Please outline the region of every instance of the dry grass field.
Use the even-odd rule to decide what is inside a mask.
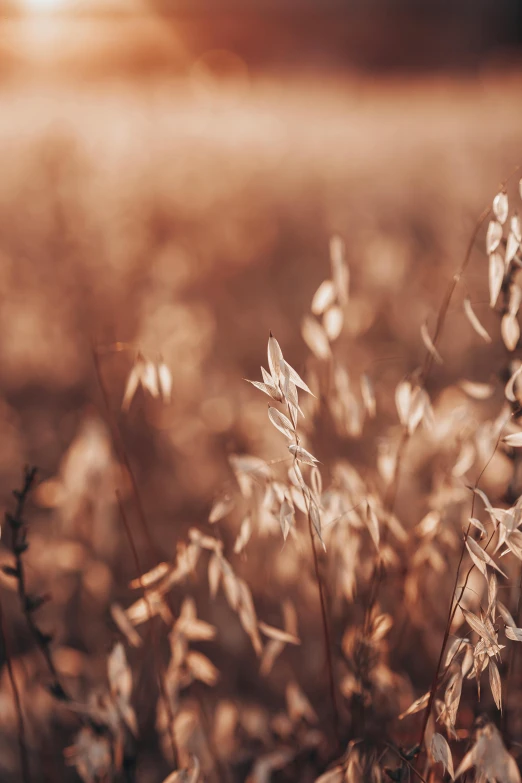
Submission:
[[[515,254],[493,308],[485,223],[478,229],[468,264],[449,301],[436,347],[441,363],[428,351],[451,279],[463,263],[480,215],[522,159],[521,75],[516,72],[394,79],[334,75],[253,77],[235,63],[224,86],[195,66],[187,77],[93,82],[6,80],[0,88],[0,433],[0,494],[8,516],[2,528],[0,732],[0,777],[6,781],[215,781],[284,782],[441,781],[450,743],[455,769],[468,758],[467,779],[512,783],[521,780],[496,731],[516,759],[522,748],[521,673],[518,639],[520,588],[519,496],[522,490],[517,448],[501,438],[517,434],[517,383],[505,399],[504,386],[520,364]],[[22,512],[29,546],[26,552],[11,490],[22,487],[24,464],[39,468]],[[303,419],[294,404],[295,382],[273,341],[267,366],[267,339],[272,331],[286,360],[317,396],[297,387]],[[509,217],[522,208],[516,174],[507,185]],[[272,374],[272,400],[243,379],[261,381],[260,364]],[[466,298],[492,340],[482,339],[464,311]],[[426,698],[418,713],[399,718],[432,685],[427,725]],[[472,566],[461,602],[472,621],[454,604]],[[267,418],[267,402],[288,419]],[[149,586],[140,577],[161,563]],[[488,504],[471,489],[478,481]]]

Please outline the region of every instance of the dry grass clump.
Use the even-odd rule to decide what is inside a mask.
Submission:
[[[176,365],[131,342],[93,342],[92,356],[102,398],[60,466],[59,477],[37,483],[35,470],[28,470],[14,510],[6,513],[1,577],[23,616],[26,651],[12,654],[10,614],[2,608],[3,704],[12,703],[20,773],[23,783],[64,774],[59,756],[43,746],[60,738],[65,761],[83,781],[213,781],[355,783],[462,778],[501,783],[519,783],[521,664],[518,645],[522,640],[522,462],[520,329],[522,233],[518,211],[522,193],[509,178],[481,216],[460,267],[454,273],[434,322],[420,320],[417,341],[426,353],[392,388],[370,363],[353,362],[364,312],[360,275],[351,279],[345,242],[336,235],[330,241],[330,268],[315,292],[300,329],[311,356],[297,372],[285,348],[269,333],[266,370],[249,383],[268,397],[268,420],[228,456],[228,480],[196,524],[180,526],[175,551],[165,551],[145,505],[127,443],[134,407],[151,403],[150,421],[161,422],[160,405],[171,405],[175,395]],[[79,624],[87,601],[101,602],[113,641],[90,660],[79,629],[76,644],[48,632],[51,595],[83,569],[90,572],[88,596],[79,589],[65,606],[62,627]],[[38,531],[31,532],[27,505],[32,489],[39,504],[51,509],[70,538],[62,568],[57,548],[51,586],[33,583],[31,557],[38,558]],[[488,357],[473,379],[461,376],[448,338],[455,323],[474,330]],[[112,363],[129,353],[134,357],[127,379],[116,394],[107,379]],[[25,668],[32,646],[40,649],[40,664]],[[480,273],[478,283],[468,277],[471,266]],[[117,550],[122,539],[128,555]]]

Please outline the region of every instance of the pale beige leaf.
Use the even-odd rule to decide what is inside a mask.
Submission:
[[[192,770],[184,769],[173,772],[162,783],[200,783],[201,766],[199,760],[194,756],[192,756],[193,766]]]
[[[322,532],[321,515],[319,509],[317,505],[313,499],[311,499],[309,505],[309,511],[310,519],[315,530],[318,536],[324,551],[326,552],[326,547],[322,536]]]
[[[326,334],[330,342],[334,341],[338,338],[342,331],[344,323],[344,319],[343,310],[338,306],[330,306],[325,312],[323,316],[323,326]]]
[[[373,619],[371,630],[371,638],[374,643],[382,640],[392,628],[394,623],[392,616],[388,614],[382,614]]]
[[[427,324],[425,321],[421,326],[421,336],[425,347],[438,364],[442,364],[443,360],[432,340],[428,330]]]
[[[227,700],[222,700],[218,704],[214,712],[213,726],[212,731],[212,738],[218,757],[224,759],[231,759],[237,747],[236,730],[238,725],[239,713],[238,708],[234,702]]]
[[[490,343],[492,342],[490,335],[480,322],[478,318],[474,312],[470,301],[467,296],[464,300],[464,309],[467,317],[471,324],[473,328],[477,333],[485,342]]]
[[[214,553],[210,556],[208,567],[208,578],[210,595],[214,599],[217,594],[222,574],[221,564],[219,556]]]
[[[235,502],[233,497],[229,495],[224,495],[223,497],[217,498],[213,504],[209,514],[209,523],[213,524],[225,518],[235,507]]]
[[[491,307],[495,307],[501,289],[505,271],[504,260],[499,252],[494,252],[489,255],[489,280],[490,302]]]
[[[520,329],[518,320],[512,313],[507,313],[502,317],[501,326],[501,335],[505,345],[509,351],[514,351],[517,346],[520,335]]]
[[[494,388],[493,384],[489,384],[469,381],[470,380],[463,380],[458,383],[461,389],[467,394],[474,399],[481,400],[489,399],[494,394]]]
[[[199,548],[214,552],[221,552],[223,547],[222,542],[215,537],[204,534],[197,528],[190,528],[188,533],[191,545],[184,550],[184,555],[180,557],[178,553],[178,560],[187,560],[187,566],[188,570],[194,570],[198,557]]]
[[[505,259],[505,263],[506,271],[509,266],[510,262],[514,259],[519,249],[520,245],[520,239],[515,235],[513,231],[510,231],[508,235],[506,245]]]
[[[303,463],[311,466],[315,466],[319,461],[309,452],[301,446],[294,443],[287,446],[291,454],[299,461]]]
[[[275,770],[282,769],[291,762],[295,755],[295,752],[285,748],[281,749],[277,749],[268,753],[263,754],[257,757],[253,765],[250,773],[245,783],[270,783],[274,780],[272,774]]]
[[[514,641],[522,641],[522,628],[513,627],[506,625],[505,629],[505,633],[508,638]]]
[[[518,214],[513,214],[510,221],[510,228],[515,237],[519,243],[522,242],[522,227],[520,217]]]
[[[286,361],[282,360],[281,364],[283,368],[283,374],[288,376],[291,381],[297,386],[312,396],[316,396],[312,392],[308,386],[291,365],[289,365]]]
[[[185,661],[187,667],[194,678],[199,680],[210,686],[215,685],[219,677],[219,671],[206,656],[199,652],[190,650],[186,656]]]
[[[293,722],[297,722],[303,718],[310,723],[316,723],[318,719],[315,711],[307,698],[299,686],[296,681],[290,681],[286,688],[286,692],[287,710],[290,717]]]
[[[416,530],[419,536],[433,536],[439,527],[441,519],[441,513],[437,510],[432,510],[426,514],[418,524]]]
[[[466,546],[473,561],[482,572],[487,580],[487,574],[485,568],[486,564],[494,568],[506,578],[506,575],[495,563],[489,554],[479,546],[479,545],[472,537],[468,537],[466,541]],[[484,567],[484,571],[477,563],[477,560],[481,562]]]
[[[440,733],[434,733],[431,742],[430,750],[434,761],[442,763],[444,772],[447,770],[451,778],[454,779],[454,770],[452,756],[450,748],[445,738]]]
[[[501,241],[503,232],[502,229],[502,225],[496,220],[491,220],[488,225],[486,240],[486,252],[489,254],[493,253],[498,247]]]
[[[273,627],[261,621],[257,624],[259,628],[264,635],[271,639],[285,643],[296,645],[300,645],[301,641],[298,637],[286,631]]]
[[[145,363],[142,357],[138,356],[134,364],[128,377],[121,406],[122,410],[128,411],[137,390],[142,380]]]
[[[496,195],[493,201],[493,212],[499,223],[504,224],[507,220],[509,208],[508,197],[505,191],[499,191]]]
[[[286,541],[288,535],[290,531],[295,525],[295,514],[293,505],[284,500],[280,508],[280,522],[284,540]]]
[[[491,658],[489,662],[489,677],[492,694],[496,705],[499,710],[502,711],[502,691],[500,674],[497,666],[494,660]]]
[[[370,503],[366,502],[366,513],[364,518],[369,531],[373,542],[378,552],[379,550],[379,544],[380,540],[379,525],[378,519],[376,514]]]
[[[407,380],[403,380],[397,386],[395,392],[395,402],[401,424],[406,425],[408,418],[411,405],[412,395],[412,384]]]
[[[401,713],[398,717],[401,720],[408,716],[416,713],[424,709],[427,705],[429,700],[430,692],[427,692],[412,703],[408,709]]]
[[[145,389],[155,398],[159,397],[160,393],[158,382],[158,378],[156,366],[152,361],[147,360],[144,364],[142,372],[141,383],[144,389]]]
[[[305,342],[316,357],[321,360],[326,360],[330,358],[331,353],[329,341],[326,333],[321,325],[311,317],[307,316],[303,320],[301,330],[303,338]]]
[[[111,693],[122,697],[128,701],[132,690],[132,674],[126,658],[125,651],[122,643],[118,642],[113,649],[108,657],[107,666],[108,677]]]
[[[451,677],[445,691],[444,698],[444,703],[447,714],[451,724],[454,728],[456,720],[459,705],[462,691],[462,687],[463,677],[462,672],[459,668]]]
[[[283,359],[283,355],[279,344],[270,331],[270,334],[268,344],[268,358],[269,368],[273,384],[278,387],[281,371],[281,362]]]
[[[497,608],[505,623],[507,625],[513,628],[517,627],[516,626],[516,622],[507,608],[502,602],[497,599]]]
[[[522,362],[519,367],[512,374],[508,382],[505,387],[505,395],[509,402],[516,402],[517,400],[515,389],[516,382],[522,372]]]
[[[456,778],[463,774],[473,766],[477,767],[477,781],[484,783],[520,783],[521,779],[519,770],[514,759],[508,752],[505,747],[500,733],[493,723],[487,722],[477,730],[476,743],[464,757],[456,773]]]
[[[125,611],[128,618],[133,625],[139,625],[147,621],[158,614],[169,625],[173,618],[169,608],[160,592],[156,589],[146,591],[145,596],[136,601]]]
[[[195,617],[185,617],[181,616],[177,621],[175,625],[177,631],[183,634],[188,641],[205,641],[214,639],[218,630],[212,625]]]
[[[249,541],[252,533],[252,529],[250,516],[246,516],[241,525],[239,533],[234,544],[234,553],[237,554],[241,553],[245,548]]]
[[[483,622],[473,613],[461,607],[461,610],[469,626],[482,638],[495,647],[497,647],[497,641],[491,634]]]
[[[149,587],[159,581],[172,569],[171,565],[165,562],[162,562],[138,578],[132,580],[128,585],[132,588]]]
[[[492,518],[494,517],[494,510],[489,499],[483,490],[477,487],[473,487],[473,492],[479,496],[482,500],[486,509]]]
[[[331,280],[324,280],[315,293],[311,305],[311,310],[314,315],[318,316],[322,315],[325,311],[329,307],[335,302],[336,296],[335,286]]]
[[[244,379],[249,383],[266,394],[270,397],[275,401],[282,401],[282,396],[278,389],[271,384],[267,384],[260,382],[256,381],[252,381],[248,379]]]
[[[165,404],[170,404],[172,397],[172,390],[173,384],[172,375],[170,370],[163,360],[158,366],[157,372],[158,376],[159,391],[162,399]]]
[[[522,446],[522,431],[515,433],[506,436],[502,439],[504,443],[509,446],[514,447],[518,447]]]
[[[337,766],[332,769],[328,771],[323,774],[318,778],[316,778],[314,783],[342,783],[345,779],[343,766]]]
[[[239,619],[244,629],[249,636],[255,651],[259,657],[262,653],[262,645],[258,630],[258,623],[252,596],[250,589],[245,581],[241,579],[237,579],[237,584],[239,593],[238,610]]]
[[[274,427],[284,434],[288,439],[293,440],[295,436],[295,427],[289,419],[276,408],[269,406],[268,409],[268,415],[270,420]]]
[[[223,584],[225,595],[230,606],[235,611],[237,611],[239,603],[240,595],[238,581],[233,571],[228,562],[223,559],[221,561]]]
[[[86,783],[93,783],[113,778],[112,747],[107,736],[101,735],[89,726],[84,726],[75,736],[75,741],[73,745],[64,749],[65,764],[75,766],[79,776]]]
[[[445,664],[445,668],[448,668],[453,661],[458,655],[462,651],[467,647],[468,640],[460,637],[456,637],[452,642],[447,649],[446,653]]]
[[[481,532],[482,536],[486,536],[487,534],[486,528],[482,522],[476,518],[471,517],[470,519],[469,517],[469,523]]]
[[[509,550],[520,560],[522,560],[522,532],[516,530],[510,531],[508,536],[506,534],[504,542],[504,535],[505,528],[502,524],[500,529],[501,533],[499,537],[499,544],[505,542]],[[502,553],[502,556],[507,553]]]
[[[310,472],[310,485],[313,493],[317,502],[319,503],[321,498],[322,492],[322,477],[320,471],[317,466],[313,466]]]
[[[420,388],[416,388],[412,395],[409,412],[408,413],[407,425],[409,434],[412,435],[423,420],[428,412],[431,412],[431,406],[428,394],[425,389]]]
[[[455,774],[455,778],[459,777],[470,769],[474,765],[473,758],[473,751],[468,751],[463,758]]]
[[[284,621],[284,627],[287,632],[294,636],[298,637],[298,632],[297,613],[294,605],[290,599],[285,599],[282,605]]]
[[[487,616],[494,622],[496,617],[496,613],[498,593],[498,581],[494,572],[489,578],[488,587],[488,605]]]
[[[333,236],[330,241],[330,256],[332,271],[332,276],[338,300],[342,306],[346,305],[348,301],[349,289],[349,269],[345,255],[345,244],[341,237],[337,236]]]
[[[367,374],[363,374],[360,378],[360,382],[361,392],[366,412],[371,419],[375,418],[376,414],[376,398],[372,382]]]
[[[279,641],[271,640],[264,647],[260,665],[260,674],[265,677],[269,675],[273,668],[275,662],[285,648],[285,644]]]
[[[142,645],[143,641],[141,637],[132,624],[123,608],[117,603],[112,604],[110,609],[112,617],[115,623],[133,647],[139,647]]]
[[[509,299],[508,310],[510,315],[516,316],[519,310],[522,299],[522,289],[516,283],[512,282],[510,286],[509,293]]]

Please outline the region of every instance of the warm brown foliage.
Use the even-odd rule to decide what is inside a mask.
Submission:
[[[522,122],[509,79],[450,90],[372,86],[331,80],[329,87],[244,83],[241,93],[206,87],[188,96],[183,86],[164,83],[142,96],[115,85],[96,95],[85,90],[71,109],[69,87],[35,93],[5,89],[0,133],[5,157],[0,192],[2,315],[2,486],[7,514],[1,549],[2,654],[0,764],[2,780],[183,781],[342,783],[442,779],[476,770],[476,780],[517,783],[520,733],[522,504],[520,335],[521,199],[517,172],[496,193],[498,178],[515,167]],[[18,486],[23,463],[38,464],[38,476],[14,502],[8,491]],[[45,109],[31,116],[37,100]]]

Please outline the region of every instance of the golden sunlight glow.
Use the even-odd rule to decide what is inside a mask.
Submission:
[[[23,4],[29,11],[40,12],[45,12],[58,10],[72,5],[71,0],[22,0]]]

